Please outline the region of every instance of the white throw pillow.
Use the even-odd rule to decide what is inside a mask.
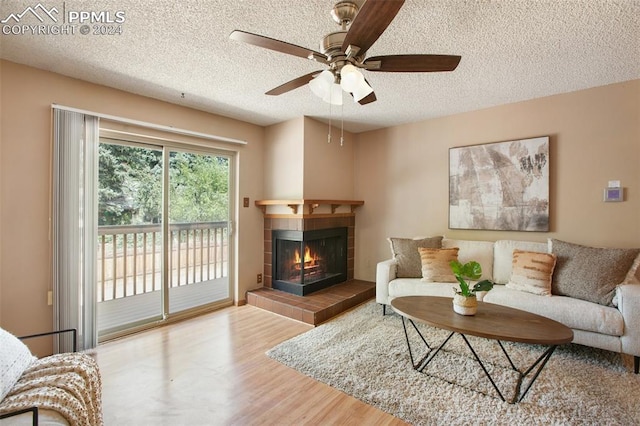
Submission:
[[[25,369],[27,369],[36,358],[31,353],[27,346],[15,336],[8,332],[0,328],[0,401],[2,401],[22,375]]]
[[[460,240],[444,238],[442,242],[442,247],[445,248],[459,247],[458,259],[464,265],[470,261],[476,261],[481,265],[482,273],[480,280],[493,280],[494,244],[495,243],[488,241]]]

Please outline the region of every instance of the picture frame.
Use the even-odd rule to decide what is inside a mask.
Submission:
[[[456,229],[549,232],[549,136],[449,148],[449,229]]]

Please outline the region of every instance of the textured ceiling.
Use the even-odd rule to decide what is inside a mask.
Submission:
[[[143,2],[122,0],[79,0],[55,1],[39,0],[48,10],[55,6],[66,20],[70,11],[109,11],[113,19],[117,11],[125,11],[121,35],[80,35],[78,24],[74,35],[1,35],[0,49],[2,58],[65,75],[265,126],[304,115],[327,121],[331,113],[335,121],[343,116],[346,130],[357,132],[640,78],[640,0],[407,0],[393,22],[368,52],[368,56],[409,53],[455,54],[463,57],[455,72],[425,74],[364,72],[379,101],[363,106],[347,101],[343,107],[331,107],[314,96],[306,86],[274,98],[263,93],[300,75],[323,68],[322,64],[229,40],[231,30],[241,29],[317,50],[322,36],[338,29],[329,14],[333,0],[152,0]],[[0,20],[38,5],[38,0],[1,0]],[[19,24],[40,24],[33,15],[25,14]]]

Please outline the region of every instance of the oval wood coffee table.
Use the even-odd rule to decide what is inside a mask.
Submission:
[[[569,343],[573,340],[573,330],[554,320],[525,311],[490,303],[478,302],[478,310],[475,316],[465,316],[454,313],[452,305],[452,298],[425,296],[406,296],[393,299],[390,304],[396,312],[401,315],[412,367],[421,372],[456,333],[460,334],[502,400],[506,401],[487,369],[470,343],[466,336],[469,335],[496,340],[514,371],[518,373],[519,377],[513,399],[509,403],[520,402],[531,387],[558,345]],[[504,341],[517,342],[550,346],[529,368],[522,372],[515,366],[501,342]],[[437,348],[429,345],[416,326],[415,321],[452,332],[448,336]],[[426,346],[427,352],[419,361],[415,362],[405,320],[410,323]],[[538,367],[524,390],[520,394],[520,388],[524,379],[537,367]]]

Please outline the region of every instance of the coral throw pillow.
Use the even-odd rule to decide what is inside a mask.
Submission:
[[[425,282],[458,282],[457,281],[450,267],[450,262],[458,259],[458,254],[459,248],[456,247],[452,248],[441,249],[425,248],[419,248],[422,267],[422,281]]]
[[[506,287],[539,295],[543,295],[550,296],[552,287],[552,277],[556,262],[556,255],[551,253],[533,252],[514,249],[513,254],[513,260],[512,273],[509,281],[506,285]]]

